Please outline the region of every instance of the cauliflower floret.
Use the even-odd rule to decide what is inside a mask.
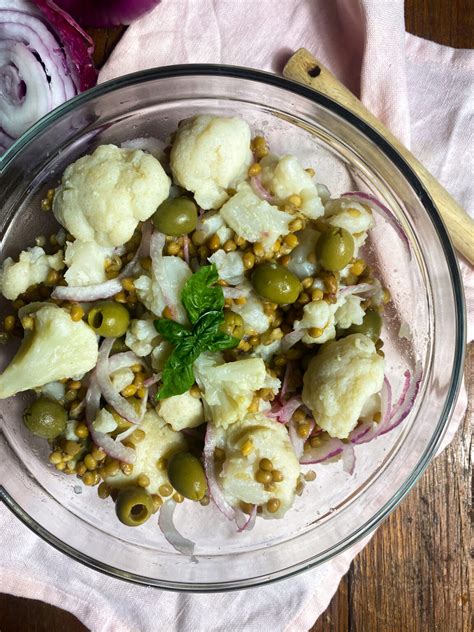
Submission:
[[[327,201],[325,207],[325,217],[330,225],[346,229],[354,237],[355,249],[354,256],[357,256],[358,251],[365,241],[367,236],[367,232],[375,226],[375,223],[370,209],[362,205],[347,198],[340,198]]]
[[[52,270],[58,271],[64,268],[63,257],[62,250],[53,255],[46,255],[42,247],[35,246],[20,253],[18,262],[16,262],[10,257],[5,259],[0,269],[0,290],[4,297],[10,300],[15,300],[19,295],[24,293],[30,286],[46,281],[49,272]]]
[[[61,402],[64,402],[65,392],[66,391],[65,384],[58,381],[56,381],[43,385],[39,390],[41,396]]]
[[[150,319],[135,319],[131,321],[125,337],[125,343],[137,356],[142,357],[148,356],[152,351],[159,337],[152,320]]]
[[[297,247],[293,250],[290,256],[290,261],[288,265],[288,269],[301,279],[314,276],[318,270],[319,266],[316,260],[316,244],[320,235],[317,230],[310,228],[304,230],[296,233],[299,242]],[[311,253],[314,257],[308,257]]]
[[[221,244],[223,244],[232,237],[233,233],[232,229],[228,227],[222,216],[221,216],[219,212],[209,212],[204,215],[197,225],[196,231],[202,232],[208,237],[215,234],[219,237]]]
[[[64,260],[68,268],[64,276],[69,286],[85,286],[102,283],[107,280],[105,269],[105,265],[106,259],[112,255],[113,249],[98,245],[94,242],[84,242],[77,240],[73,242],[67,242],[64,256]]]
[[[215,264],[218,272],[219,278],[232,285],[236,285],[244,281],[245,276],[244,275],[245,269],[242,258],[243,256],[241,252],[229,252],[227,253],[221,249],[216,251],[213,255],[208,258],[210,262]]]
[[[248,288],[248,293],[246,296],[246,303],[242,305],[233,304],[232,310],[240,315],[244,322],[244,333],[247,335],[260,334],[266,332],[270,325],[270,317],[264,312],[263,303],[252,289],[250,283],[245,282],[240,285],[240,289],[247,290]]]
[[[335,314],[336,325],[343,329],[349,328],[352,324],[361,325],[366,311],[360,306],[364,299],[361,296],[349,295],[342,303],[338,302],[339,306]]]
[[[200,115],[182,122],[177,131],[170,156],[170,164],[175,182],[193,193],[198,204],[204,209],[217,209],[229,198],[226,189],[238,180],[244,178],[252,160],[250,145],[251,134],[248,124],[238,117],[228,118],[209,115]]]
[[[119,246],[130,240],[139,222],[148,219],[168,196],[170,188],[170,180],[157,159],[141,150],[121,149],[114,145],[101,145],[90,155],[84,156],[67,167],[62,177],[61,185],[56,189],[53,205],[53,211],[56,218],[74,237],[85,242],[95,241],[99,245],[107,247]]]
[[[154,348],[151,353],[151,361],[152,367],[154,371],[162,371],[165,365],[167,360],[173,349],[173,345],[167,341],[161,340]]]
[[[110,377],[115,390],[119,392],[132,383],[134,379],[134,374],[131,368],[126,367],[117,370],[111,373]]]
[[[224,364],[219,355],[203,353],[194,364],[194,370],[197,382],[202,391],[205,408],[214,424],[225,428],[236,421],[244,418],[257,390],[264,388],[271,388],[277,393],[281,382],[275,378],[268,379],[264,362],[261,358],[250,358]]]
[[[309,344],[317,343],[322,344],[327,341],[335,338],[336,334],[335,325],[335,314],[338,308],[339,303],[333,304],[329,304],[323,300],[313,301],[305,305],[303,311],[303,318],[299,321],[294,321],[294,330],[307,329],[302,339],[304,343]],[[310,335],[309,330],[315,328],[323,331],[320,336],[314,337]]]
[[[113,488],[127,487],[136,483],[139,474],[145,474],[151,480],[146,490],[151,494],[159,494],[159,489],[161,485],[169,483],[166,467],[158,469],[157,462],[161,459],[168,459],[177,452],[186,451],[187,445],[183,435],[172,430],[154,410],[148,410],[145,415],[139,428],[145,432],[145,438],[136,444],[135,451],[136,459],[134,463],[133,470],[130,475],[125,475],[120,470],[117,474],[104,478],[105,482]],[[171,497],[163,497],[161,500],[165,501]]]
[[[281,339],[279,340],[275,340],[268,344],[260,344],[254,347],[250,355],[253,357],[261,357],[264,361],[268,362],[272,357],[280,352],[282,344]]]
[[[384,359],[377,354],[375,346],[371,339],[362,334],[354,334],[325,345],[310,362],[304,377],[302,396],[303,401],[310,409],[318,425],[334,437],[345,439],[357,424],[366,401],[381,390],[384,377]]]
[[[43,304],[35,311],[28,313],[34,320],[34,329],[25,331],[23,342],[16,355],[0,377],[0,399],[4,399],[22,391],[39,387],[51,382],[84,374],[96,365],[98,354],[98,344],[96,336],[92,329],[82,321],[74,322],[67,311],[53,304]]]
[[[293,503],[295,495],[295,490],[300,472],[300,466],[292,446],[285,426],[258,413],[237,422],[228,428],[225,434],[225,450],[226,456],[219,476],[219,480],[226,498],[232,505],[236,505],[239,501],[253,504],[262,505],[262,516],[266,518],[282,518]],[[265,490],[263,485],[255,480],[255,476],[262,458],[270,459],[274,468],[282,473],[284,479],[275,485],[275,490],[270,492]],[[271,514],[266,508],[266,504],[270,498],[277,498],[280,502],[280,506],[277,512]],[[254,448],[247,456],[243,456],[241,448],[249,440]]]
[[[261,242],[266,251],[270,250],[278,238],[289,233],[289,225],[292,220],[293,216],[278,209],[256,195],[248,183],[244,182],[238,185],[236,194],[222,206],[220,213],[229,226],[241,237],[252,243]]]
[[[187,317],[181,302],[181,293],[186,282],[192,275],[192,272],[188,265],[180,258],[175,256],[163,256],[160,261],[160,278],[158,282],[152,270],[152,277],[144,274],[135,281],[135,288],[140,299],[150,312],[160,317],[165,307],[169,307],[171,311],[173,319],[183,324],[186,323]]]
[[[201,425],[204,421],[204,416],[203,405],[200,398],[195,397],[188,391],[182,394],[170,397],[161,401],[159,409],[159,414],[175,431],[179,431],[185,428],[193,428]]]
[[[108,410],[101,408],[98,412],[95,419],[92,424],[95,431],[106,434],[112,432],[117,428],[117,424],[112,414]]]
[[[300,195],[302,202],[300,210],[302,214],[311,219],[316,219],[324,214],[324,207],[319,194],[318,187],[311,177],[300,164],[295,156],[290,155],[286,155],[280,158],[271,154],[262,159],[261,163],[262,169],[261,176],[262,184],[277,197],[280,203],[286,200],[292,195]]]

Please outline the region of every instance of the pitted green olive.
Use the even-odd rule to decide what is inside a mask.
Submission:
[[[244,333],[244,322],[242,316],[239,314],[230,310],[224,310],[224,322],[220,326],[221,331],[236,338],[241,339]]]
[[[167,469],[170,482],[176,491],[187,498],[196,501],[202,500],[207,490],[207,483],[203,468],[199,460],[191,454],[186,452],[178,452],[169,459]]]
[[[182,196],[175,198],[170,198],[162,203],[152,217],[155,228],[166,235],[173,236],[180,236],[189,233],[195,229],[197,224],[197,208],[195,203],[187,197]]]
[[[117,497],[115,504],[116,515],[121,522],[128,526],[138,526],[144,523],[152,515],[154,507],[152,498],[150,494],[142,488],[138,487],[130,487],[120,491]]]
[[[294,303],[297,299],[301,290],[301,284],[298,278],[286,268],[275,263],[265,263],[258,266],[253,273],[251,279],[253,287],[258,294],[269,301],[279,304],[289,304]]]
[[[351,234],[345,229],[338,227],[330,227],[320,235],[316,245],[316,252],[319,263],[325,270],[332,271],[337,271],[341,270],[351,261],[354,251],[354,240]]]
[[[88,325],[99,335],[105,337],[119,337],[125,334],[128,328],[130,320],[130,316],[128,311],[122,304],[111,301],[103,301],[98,303],[89,311],[88,318]]]
[[[358,325],[353,324],[346,330],[344,330],[345,335],[347,335],[359,333],[367,336],[376,342],[380,335],[382,327],[382,318],[379,312],[373,309],[368,309],[364,316],[362,324]]]
[[[67,419],[67,414],[64,408],[57,402],[48,398],[42,397],[37,400],[23,412],[23,420],[25,425],[29,431],[38,436],[48,439],[53,439],[59,435],[65,430]]]

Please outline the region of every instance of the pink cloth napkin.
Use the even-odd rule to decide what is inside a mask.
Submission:
[[[130,27],[99,76],[102,81],[130,72],[155,66],[197,62],[234,64],[278,72],[289,53],[302,46],[307,47],[360,97],[422,161],[465,208],[474,213],[474,195],[472,177],[472,138],[474,53],[440,46],[405,33],[402,1],[392,0],[236,0],[164,0],[153,12]],[[39,539],[2,507],[0,511],[0,525],[3,542],[0,564],[2,590],[17,595],[43,600],[71,611],[91,629],[97,632],[245,630],[251,632],[263,630],[300,632],[309,628],[326,607],[353,558],[367,542],[368,538],[328,563],[291,579],[251,591],[206,595],[177,594],[133,585],[101,575],[70,560]],[[462,261],[470,326],[469,340],[473,338],[474,286],[472,270]],[[462,393],[443,445],[450,441],[465,410],[466,396]]]

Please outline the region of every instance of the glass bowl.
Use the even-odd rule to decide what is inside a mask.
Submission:
[[[18,518],[53,546],[92,568],[129,581],[176,590],[203,591],[227,590],[258,585],[288,576],[321,563],[345,550],[376,527],[409,491],[435,453],[446,428],[460,385],[464,345],[464,308],[461,282],[454,252],[441,219],[419,180],[400,156],[376,131],[332,100],[298,84],[268,74],[240,68],[193,65],[146,71],[105,83],[68,102],[37,123],[2,158],[0,176],[0,230],[2,259],[33,243],[35,236],[55,230],[53,216],[40,211],[40,201],[68,164],[102,144],[149,136],[166,138],[183,118],[203,112],[242,116],[268,139],[272,151],[296,154],[306,166],[315,168],[318,180],[328,185],[333,196],[356,189],[375,194],[392,210],[391,222],[378,215],[366,254],[392,295],[384,331],[387,374],[397,398],[406,368],[422,367],[422,379],[414,405],[405,421],[394,431],[356,449],[357,464],[353,476],[344,473],[340,460],[314,467],[318,478],[307,486],[283,520],[258,520],[253,531],[239,534],[214,507],[187,502],[177,507],[176,522],[183,534],[197,542],[194,559],[179,554],[165,541],[154,518],[140,528],[128,529],[116,520],[112,502],[99,500],[95,489],[83,487],[78,479],[59,473],[47,463],[47,443],[28,434],[20,420],[23,396],[0,402],[2,433],[0,466],[4,500]],[[10,349],[2,348],[2,362],[4,366]]]

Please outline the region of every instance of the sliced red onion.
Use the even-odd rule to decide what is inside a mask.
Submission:
[[[420,388],[422,376],[421,371],[417,374],[415,370],[415,374],[408,390],[406,393],[401,405],[393,411],[389,421],[385,425],[382,421],[379,425],[378,432],[376,436],[380,436],[389,432],[398,426],[408,415],[413,407],[415,401]]]
[[[263,186],[260,176],[252,176],[250,179],[250,184],[254,193],[261,199],[270,203],[274,203],[274,198],[270,192]]]
[[[106,454],[112,458],[128,463],[133,463],[136,457],[133,449],[123,445],[120,441],[116,440],[104,433],[96,431],[93,424],[99,411],[101,394],[97,379],[94,372],[90,380],[88,391],[85,398],[86,406],[86,422],[92,439],[95,444],[103,449]]]
[[[294,413],[303,403],[300,397],[293,397],[282,405],[278,403],[275,404],[270,411],[266,412],[265,411],[265,415],[283,424],[287,424],[291,419]]]
[[[305,328],[300,328],[302,329],[295,330],[285,335],[282,339],[282,351],[285,352],[287,351],[304,337],[306,330]]]
[[[190,264],[189,247],[189,238],[186,234],[183,238],[183,250],[184,260],[188,266]]]
[[[131,435],[135,430],[136,429],[134,425],[132,425],[121,433],[116,436],[116,441],[120,441],[121,442],[123,441]]]
[[[219,510],[227,518],[233,522],[236,518],[236,511],[226,499],[217,480],[215,469],[214,456],[216,445],[216,438],[214,429],[211,423],[208,423],[207,426],[203,453],[204,459],[205,472],[210,496]]]
[[[106,27],[131,24],[135,20],[149,12],[159,4],[160,0],[112,0],[70,0],[56,0],[56,3],[71,14],[79,23],[85,26],[100,27]]]
[[[345,444],[342,440],[335,438],[330,438],[324,441],[320,446],[309,449],[311,450],[304,451],[303,455],[299,462],[302,464],[315,464],[323,462],[343,452],[347,444]]]
[[[404,243],[409,253],[410,251],[410,247],[408,239],[400,223],[391,211],[374,196],[371,194],[359,191],[345,192],[341,197],[348,198],[357,203],[370,206],[370,208],[384,217],[397,233]]]
[[[294,420],[290,420],[288,424],[289,436],[291,442],[296,456],[300,460],[303,455],[306,438],[301,437],[298,433],[297,425]],[[310,419],[311,429],[310,427],[309,437],[314,429],[315,425],[314,419]]]
[[[278,398],[281,404],[284,404],[285,400],[285,396],[288,390],[288,385],[291,372],[293,369],[293,361],[288,361],[286,367],[285,372],[280,391],[278,395]]]
[[[114,409],[120,415],[133,424],[140,424],[143,415],[138,415],[132,405],[123,397],[115,389],[110,378],[109,363],[109,356],[116,338],[105,338],[100,347],[98,357],[96,368],[96,373],[97,381],[103,397]]]
[[[144,387],[148,388],[155,384],[161,379],[162,373],[160,372],[155,374],[154,374],[149,378],[143,382]]]
[[[374,285],[367,283],[360,283],[360,284],[341,287],[338,292],[338,296],[346,296],[356,294],[370,293],[377,290]]]
[[[388,378],[384,377],[384,381],[381,393],[382,420],[377,424],[376,422],[370,421],[360,425],[351,433],[349,437],[352,444],[362,444],[370,441],[380,434],[380,429],[387,425],[389,423],[392,412],[392,390]]]
[[[151,226],[151,222],[145,222],[142,226],[142,235],[140,244],[132,260],[125,266],[117,277],[100,284],[85,286],[57,286],[51,294],[52,298],[78,302],[92,302],[111,297],[123,290],[121,280],[130,276],[134,273],[136,265],[140,258],[147,256],[150,248]]]
[[[240,533],[244,531],[251,531],[253,528],[255,524],[257,515],[257,505],[253,505],[253,507],[250,513],[245,521],[238,529],[239,534]]]
[[[174,522],[174,513],[176,508],[176,504],[174,500],[169,500],[163,504],[159,511],[158,524],[166,540],[179,552],[192,558],[194,558],[194,553],[195,543],[192,541],[184,537],[176,528]]]
[[[354,447],[351,443],[347,443],[349,444],[345,444],[345,447],[342,453],[343,467],[343,471],[351,475],[354,473],[356,461],[356,457]]]
[[[108,365],[109,373],[112,373],[123,368],[131,367],[136,364],[139,364],[145,367],[146,365],[145,361],[141,358],[131,351],[116,354],[110,357]],[[146,386],[145,381],[143,386]]]

